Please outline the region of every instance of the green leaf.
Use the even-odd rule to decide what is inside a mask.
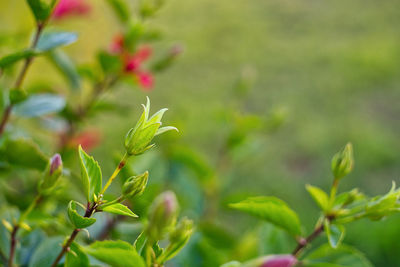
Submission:
[[[124,205],[119,203],[116,203],[102,208],[103,211],[115,214],[123,215],[132,217],[137,218],[138,216],[131,211],[128,207]]]
[[[51,237],[42,242],[33,254],[29,264],[29,267],[50,267],[54,261],[61,250],[61,246],[63,241],[63,237]]]
[[[97,241],[89,246],[84,248],[84,251],[98,260],[107,264],[114,267],[145,267],[143,260],[136,251],[133,246],[126,242],[122,241]]]
[[[98,60],[100,65],[102,69],[105,74],[113,74],[121,72],[122,68],[122,64],[120,59],[119,56],[110,54],[104,51],[100,51],[98,55]]]
[[[19,51],[5,56],[0,59],[0,68],[4,68],[9,66],[23,59],[25,59],[33,56],[37,53],[31,49],[26,49],[28,50]]]
[[[14,110],[17,115],[24,117],[37,117],[54,113],[56,113],[64,109],[66,103],[64,98],[62,96],[54,94],[37,94],[31,96],[26,100],[16,105],[15,106]]]
[[[331,247],[337,249],[340,244],[344,238],[345,234],[345,228],[341,225],[336,225],[332,224],[327,220],[325,220],[324,223],[324,230],[327,236],[329,243]]]
[[[349,246],[343,245],[336,249],[331,248],[328,244],[325,244],[320,247],[309,254],[304,260],[303,266],[308,267],[356,267],[371,267],[373,266],[363,254],[357,250]]]
[[[134,243],[134,247],[138,253],[139,254],[141,254],[146,244],[148,239],[146,234],[144,233],[146,232],[141,232],[137,238]]]
[[[306,189],[317,204],[323,211],[327,211],[329,208],[329,198],[327,194],[321,189],[317,187],[310,185],[306,185]]]
[[[74,64],[67,54],[60,50],[52,50],[49,54],[49,58],[54,64],[60,72],[66,79],[70,85],[72,89],[78,89],[80,88],[80,84],[81,82],[80,77]]]
[[[285,230],[292,235],[297,236],[301,234],[301,226],[300,221],[297,214],[293,210],[288,207],[286,203],[279,199],[275,197],[259,196],[261,197],[252,197],[238,203],[231,204],[229,205],[231,208],[246,212],[254,216],[258,217],[267,221]]]
[[[71,222],[74,226],[75,228],[80,229],[85,228],[95,223],[97,219],[93,218],[88,218],[81,215],[76,211],[76,202],[72,200],[69,202],[68,209],[68,216]]]
[[[66,254],[65,263],[64,267],[88,267],[90,266],[88,257],[87,256],[82,250],[80,246],[75,242],[73,242],[70,247],[70,251]]]
[[[41,22],[47,19],[50,15],[52,7],[46,3],[40,0],[27,0],[27,2],[37,22]]]
[[[37,50],[41,52],[45,52],[58,47],[60,46],[64,46],[72,43],[76,41],[78,37],[79,36],[75,33],[67,32],[46,32],[40,36],[40,38],[36,47]]]
[[[83,147],[79,146],[79,151],[81,171],[81,175],[83,180],[84,188],[86,195],[88,201],[92,202],[94,195],[98,195],[101,190],[102,182],[102,175],[100,167],[97,161],[95,161],[93,157],[89,156],[82,148]]]
[[[107,0],[108,4],[112,7],[113,10],[123,24],[129,20],[130,16],[129,8],[125,0]]]
[[[33,142],[34,141],[27,139],[20,138],[16,139],[11,139],[6,141],[5,148],[5,153],[7,160],[10,164],[16,165],[28,168],[36,169],[42,172],[46,168],[49,159],[43,154],[38,145]]]

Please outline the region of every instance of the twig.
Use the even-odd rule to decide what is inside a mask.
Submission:
[[[307,238],[300,240],[297,246],[292,253],[292,255],[297,257],[300,252],[310,243],[323,232],[324,228],[323,224],[320,225],[314,229],[314,230]]]
[[[16,237],[19,227],[18,225],[15,225],[11,234],[11,241],[10,252],[8,262],[8,266],[11,267],[13,266],[14,255],[15,253],[15,249],[17,241]]]

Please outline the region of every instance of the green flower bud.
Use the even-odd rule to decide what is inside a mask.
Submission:
[[[147,101],[146,106],[143,105],[144,110],[140,118],[135,127],[130,129],[125,138],[125,143],[124,143],[126,150],[129,155],[138,155],[143,153],[154,146],[154,144],[150,144],[154,137],[160,134],[170,130],[174,130],[179,131],[174,127],[169,126],[160,128],[162,124],[161,120],[164,114],[167,109],[162,109],[157,112],[151,117],[149,119],[150,105],[150,101],[147,96]]]
[[[52,190],[62,173],[63,166],[61,157],[59,154],[55,154],[50,160],[49,163],[46,168],[43,178],[39,184],[39,188],[38,189],[40,193],[44,193],[45,194]]]
[[[147,229],[148,236],[152,243],[153,242],[163,239],[164,234],[171,226],[175,224],[178,208],[179,206],[177,202],[175,194],[171,191],[167,191],[158,196],[153,202],[149,210],[149,223]]]
[[[140,175],[130,177],[124,184],[122,188],[122,195],[126,198],[130,198],[143,193],[147,184],[148,178],[148,171],[146,171],[146,172]]]
[[[344,148],[343,150],[334,155],[331,166],[333,175],[335,179],[341,179],[352,171],[354,164],[353,153],[353,149],[351,143],[348,143]]]

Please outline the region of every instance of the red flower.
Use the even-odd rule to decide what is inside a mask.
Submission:
[[[78,145],[81,145],[85,151],[89,151],[95,147],[100,143],[101,139],[101,135],[98,130],[92,129],[93,130],[88,130],[81,133],[74,137],[70,140],[69,145],[74,148],[78,147]]]
[[[90,6],[86,1],[87,0],[60,0],[56,6],[55,7],[52,15],[53,19],[60,19],[73,15],[81,15],[86,14],[90,11],[91,7]]]
[[[113,54],[119,54],[123,52],[124,50],[124,36],[121,34],[117,34],[113,39],[110,46],[110,52]]]
[[[138,50],[134,55],[134,57],[138,59],[141,62],[145,61],[151,56],[152,52],[152,51],[151,47],[146,45],[147,46],[143,46],[140,48]]]
[[[137,73],[139,85],[145,89],[148,90],[152,89],[154,83],[154,79],[151,73],[147,72],[141,72]]]

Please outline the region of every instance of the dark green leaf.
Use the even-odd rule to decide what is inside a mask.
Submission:
[[[49,159],[41,152],[37,144],[36,144],[31,140],[21,138],[15,139],[7,140],[5,146],[5,154],[9,163],[11,164],[20,166],[28,168],[36,169],[42,172],[46,168]]]
[[[137,217],[139,217],[131,211],[128,207],[124,205],[119,203],[116,203],[102,208],[103,211],[115,214],[128,216],[136,218]]]
[[[37,22],[41,22],[45,20],[50,16],[51,10],[52,9],[50,5],[46,3],[41,0],[27,0],[28,5],[29,5],[34,16],[37,21]]]
[[[76,41],[78,37],[79,36],[75,33],[67,32],[47,32],[43,34],[42,34],[40,38],[36,47],[37,50],[41,52],[49,51],[50,50],[60,46],[64,46],[72,43]]]
[[[14,110],[17,115],[25,117],[36,117],[56,113],[64,109],[66,103],[64,98],[62,96],[54,94],[37,94],[31,96],[26,100],[16,105],[15,106]]]
[[[83,147],[79,146],[79,154],[80,158],[81,174],[84,186],[84,190],[88,201],[92,202],[94,195],[97,195],[101,191],[102,181],[102,175],[100,167],[97,161],[95,161],[93,157],[89,156],[82,148]]]
[[[306,188],[309,193],[313,199],[317,204],[323,211],[327,211],[329,208],[329,198],[327,194],[321,189],[317,187],[310,185],[306,185]]]
[[[0,68],[4,68],[13,64],[19,61],[20,60],[28,58],[33,56],[36,54],[33,50],[29,49],[27,50],[19,51],[5,56],[0,59]]]
[[[74,226],[75,228],[80,229],[85,228],[95,223],[96,221],[96,219],[94,218],[90,218],[84,217],[77,212],[76,209],[76,202],[72,200],[72,201],[69,202],[68,209],[68,216],[71,222]]]
[[[39,246],[35,251],[30,262],[29,267],[50,267],[57,256],[61,250],[61,246],[63,241],[63,237],[53,237],[47,239],[39,245]]]
[[[128,21],[130,17],[129,7],[128,6],[125,0],[107,0],[107,1],[114,11],[122,23],[124,23]]]
[[[297,214],[293,210],[288,207],[286,203],[275,197],[271,197],[262,196],[258,197],[252,197],[238,203],[230,204],[230,207],[238,210],[243,211],[272,223],[277,226],[281,227],[289,233],[293,235],[297,236],[301,234],[301,226],[300,221]]]
[[[308,267],[342,267],[371,267],[373,266],[363,254],[355,249],[346,245],[342,245],[336,249],[331,248],[327,243],[315,250],[305,258],[303,266]]]
[[[70,251],[66,254],[66,258],[64,267],[88,267],[90,266],[88,257],[87,256],[82,250],[80,246],[77,243],[73,242],[70,247]]]
[[[98,260],[107,264],[114,267],[145,267],[143,260],[136,251],[133,246],[126,242],[122,241],[97,241],[89,246],[84,248],[84,251],[94,257]]]
[[[60,50],[52,50],[49,54],[49,58],[55,65],[60,72],[61,72],[68,82],[70,84],[71,88],[76,89],[80,88],[80,77],[74,64],[70,58],[69,59],[68,55]]]

